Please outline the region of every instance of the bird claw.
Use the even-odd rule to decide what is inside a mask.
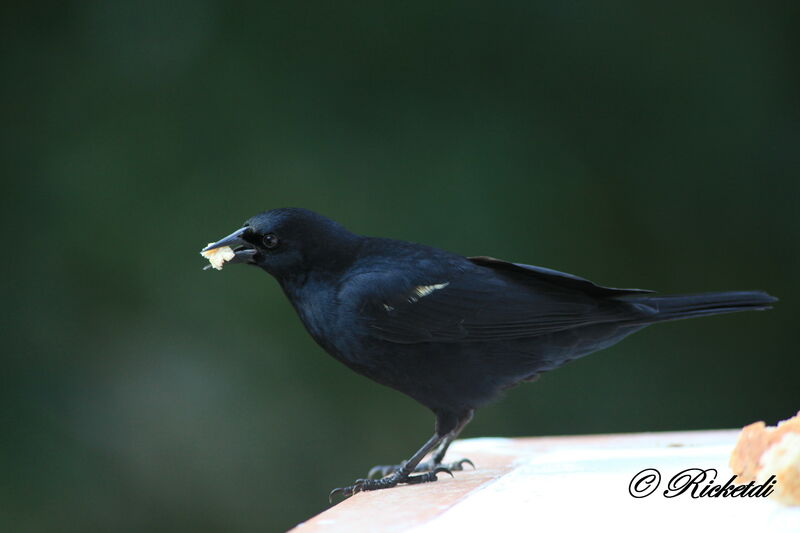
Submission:
[[[460,471],[464,470],[464,465],[467,464],[471,466],[474,471],[476,465],[469,459],[463,458],[449,463],[434,463],[431,461],[426,461],[421,463],[414,469],[414,473],[422,473],[434,471],[436,468],[445,467],[449,472],[454,471]],[[382,478],[392,474],[400,470],[403,465],[376,465],[370,469],[367,475],[368,479]]]
[[[368,480],[366,479],[357,479],[354,484],[349,486],[336,488],[332,490],[329,494],[329,503],[333,503],[334,497],[338,495],[342,495],[343,497],[342,501],[350,497],[363,490],[365,485]]]
[[[346,490],[350,488],[348,487],[340,487],[332,490],[329,494],[329,504],[333,504],[334,497],[340,494],[345,494],[344,499],[348,498],[351,494],[346,494]]]
[[[469,464],[474,471],[476,468],[474,464],[471,460],[466,458],[461,459],[456,461],[450,464],[449,467],[453,470],[458,471],[463,470],[463,464]]]
[[[438,480],[437,473],[446,473],[453,477],[454,477],[453,473],[447,468],[441,466],[429,471],[415,475],[411,475],[406,478],[403,482],[407,484],[416,484],[429,482],[433,482]]]
[[[434,478],[436,478],[436,474],[441,473],[445,473],[449,474],[454,479],[454,475],[452,471],[448,468],[441,466],[436,468],[430,473],[432,474]]]
[[[363,491],[368,491],[377,490],[394,487],[399,484],[417,484],[438,481],[437,474],[442,473],[446,473],[453,477],[453,473],[450,468],[443,466],[437,466],[431,470],[414,475],[403,473],[402,465],[399,465],[400,470],[394,471],[391,475],[377,479],[358,479],[350,486],[333,489],[329,494],[329,502],[333,503],[334,498],[339,495],[343,496],[343,500]]]
[[[381,478],[391,474],[400,469],[401,465],[376,465],[370,469],[366,477],[371,479],[375,478]]]
[[[399,482],[399,479],[385,478],[378,480],[359,478],[350,486],[337,488],[332,490],[329,495],[329,502],[332,503],[335,496],[342,495],[343,497],[342,501],[360,492],[393,487]]]

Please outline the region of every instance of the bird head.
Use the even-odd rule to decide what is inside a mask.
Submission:
[[[250,264],[260,267],[280,280],[306,275],[315,270],[334,271],[338,267],[351,263],[360,238],[337,223],[323,216],[308,210],[299,208],[281,208],[267,211],[254,216],[245,222],[243,226],[224,238],[205,247],[201,254],[229,246],[234,256],[226,262]]]

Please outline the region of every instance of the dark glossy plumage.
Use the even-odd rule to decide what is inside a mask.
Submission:
[[[436,479],[429,472],[440,464],[448,445],[468,421],[474,409],[496,398],[502,390],[590,353],[611,346],[633,332],[655,322],[738,311],[767,309],[776,299],[762,292],[752,291],[657,297],[650,291],[602,287],[584,279],[545,268],[507,262],[487,257],[468,258],[419,244],[355,235],[333,221],[304,209],[278,209],[252,217],[240,231],[208,248],[225,244],[238,245],[236,262],[254,263],[276,277],[311,335],[327,352],[358,373],[404,393],[431,409],[437,417],[436,434],[413,458],[440,445],[423,474],[411,475],[417,464],[398,470],[383,480],[365,480],[343,490],[345,497],[357,491]]]

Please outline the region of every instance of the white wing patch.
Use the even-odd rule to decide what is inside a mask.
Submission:
[[[414,303],[420,300],[419,299],[429,295],[437,290],[443,289],[449,285],[449,282],[429,285],[422,285],[414,287],[411,294],[406,300],[410,303]],[[395,307],[383,302],[382,306],[387,313],[392,313],[395,309]]]
[[[437,290],[443,289],[449,285],[449,282],[444,282],[444,283],[429,285],[423,285],[415,287],[412,294],[408,299],[409,302],[413,303]]]

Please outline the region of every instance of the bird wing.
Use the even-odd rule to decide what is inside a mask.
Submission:
[[[452,268],[422,272],[403,270],[378,270],[352,276],[340,289],[340,301],[354,302],[356,314],[367,326],[373,336],[396,343],[492,341],[531,337],[592,324],[623,321],[641,317],[655,311],[644,305],[617,300],[612,297],[649,291],[606,288],[584,279],[543,268],[504,262],[489,258],[472,258],[460,270]]]
[[[519,263],[513,263],[487,256],[475,256],[466,258],[475,264],[488,267],[518,278],[524,283],[524,279],[546,281],[565,288],[571,288],[582,291],[588,294],[598,296],[620,296],[652,293],[655,291],[640,289],[628,289],[605,287],[581,277],[547,268]]]

